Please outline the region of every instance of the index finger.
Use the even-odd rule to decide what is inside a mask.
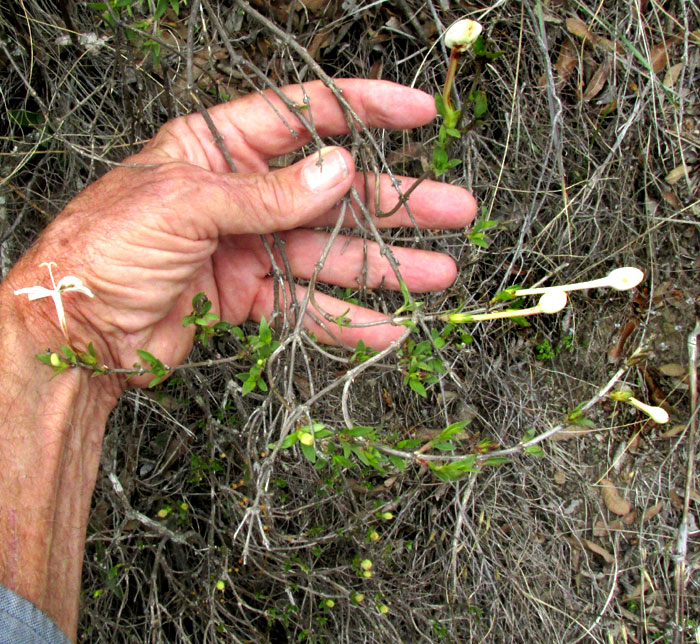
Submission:
[[[262,94],[253,94],[210,108],[209,114],[238,170],[246,172],[265,172],[269,159],[297,150],[312,140],[311,134],[297,114],[287,108],[283,100],[270,89]],[[407,129],[422,125],[433,119],[436,113],[433,97],[424,92],[387,81],[352,79],[343,79],[335,81],[343,96],[363,124],[368,127]],[[229,167],[216,145],[208,125],[200,114],[192,114],[172,121],[165,125],[149,145],[149,151],[163,153],[171,158],[186,161],[217,172],[229,172]],[[306,120],[311,123],[320,137],[339,135],[349,132],[345,113],[332,91],[320,81],[313,81],[307,84],[285,86],[279,90],[295,105],[299,105]]]

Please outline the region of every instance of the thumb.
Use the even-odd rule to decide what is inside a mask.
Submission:
[[[220,235],[252,233],[264,234],[276,231],[293,229],[324,214],[334,206],[350,188],[353,182],[355,170],[351,155],[341,147],[325,147],[304,160],[285,168],[262,174],[233,174],[217,175],[217,182],[221,182],[223,190],[217,191],[219,198],[209,201],[204,208],[215,224]]]

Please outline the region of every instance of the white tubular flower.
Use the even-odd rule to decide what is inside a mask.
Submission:
[[[56,309],[59,322],[65,338],[70,344],[70,339],[68,334],[65,313],[61,297],[64,292],[75,291],[91,297],[95,295],[83,284],[82,280],[74,276],[65,276],[56,284],[52,272],[52,266],[57,265],[53,262],[45,262],[40,265],[48,268],[53,288],[50,289],[40,286],[27,287],[15,290],[13,294],[18,295],[26,294],[30,301],[48,297],[52,297]]]
[[[620,291],[629,290],[637,286],[644,279],[644,272],[635,267],[623,267],[611,271],[606,277],[589,281],[550,287],[540,287],[528,289],[521,289],[514,292],[514,296],[520,296],[542,294],[556,290],[573,291],[594,288],[604,288],[608,287]]]
[[[651,406],[641,402],[633,397],[629,397],[627,402],[649,416],[652,420],[658,424],[664,424],[670,422],[669,414],[663,408],[656,406]]]
[[[551,314],[556,313],[564,309],[568,299],[567,294],[564,290],[556,289],[543,294],[540,299],[536,308],[540,309],[542,313]]]
[[[469,46],[475,42],[481,33],[483,28],[481,24],[470,19],[465,18],[457,21],[446,30],[444,38],[446,47],[463,53]]]
[[[542,295],[536,306],[524,309],[510,309],[488,313],[478,314],[472,314],[458,313],[448,314],[445,319],[451,323],[468,323],[468,322],[510,318],[535,315],[543,313],[546,314],[551,314],[559,312],[566,306],[568,298],[565,291],[555,289]]]

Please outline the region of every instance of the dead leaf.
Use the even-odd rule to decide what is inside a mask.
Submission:
[[[670,190],[666,191],[660,191],[663,198],[672,208],[676,209],[680,209],[682,206],[680,199],[676,196],[674,192]]]
[[[308,52],[316,61],[320,60],[321,50],[329,46],[331,42],[331,37],[332,31],[328,29],[325,29],[316,34],[308,48]]]
[[[684,164],[680,164],[668,173],[664,179],[664,181],[670,185],[674,185],[689,174],[687,166]]]
[[[649,60],[653,72],[657,73],[663,69],[668,65],[668,59],[670,48],[681,40],[679,36],[674,36],[659,43],[651,48]]]
[[[567,479],[566,474],[561,470],[557,470],[554,475],[554,482],[558,485],[563,485],[566,483]]]
[[[324,9],[329,4],[330,0],[301,0],[301,4],[307,9],[313,12],[318,12]]]
[[[671,488],[669,495],[670,500],[673,507],[676,511],[682,511],[684,507],[684,502],[675,489]]]
[[[568,31],[574,35],[585,41],[588,40],[594,45],[598,42],[598,38],[583,21],[576,17],[566,18],[566,26]]]
[[[686,426],[681,424],[677,424],[679,425],[675,425],[665,432],[660,435],[661,437],[666,439],[675,437],[683,431],[685,430]]]
[[[608,532],[608,527],[605,521],[599,518],[594,525],[592,531],[593,536],[598,538],[607,536]]]
[[[685,63],[681,62],[674,65],[669,68],[664,76],[663,85],[669,89],[673,87],[678,79],[683,68]]]
[[[554,66],[557,71],[559,78],[563,84],[568,80],[571,74],[577,66],[578,62],[578,56],[575,46],[569,41],[565,41],[561,47],[559,56]]]
[[[632,509],[632,505],[625,499],[621,497],[615,485],[609,479],[603,479],[600,481],[601,487],[601,492],[602,498],[607,508],[612,512],[618,515],[627,515]]]
[[[584,101],[589,101],[596,97],[601,92],[607,81],[608,73],[608,66],[605,64],[601,64],[590,79],[583,94],[582,99]]]
[[[614,557],[605,549],[594,542],[586,539],[582,539],[583,544],[592,552],[599,555],[604,559],[606,563],[611,563],[614,561]]]
[[[680,364],[676,363],[667,363],[659,367],[659,370],[663,375],[671,377],[682,377],[686,375],[686,370],[684,366]]]
[[[663,502],[658,502],[653,506],[647,509],[642,517],[642,521],[648,521],[659,513],[663,507]]]
[[[627,515],[623,516],[621,520],[624,525],[629,525],[633,524],[636,519],[637,515],[637,511],[635,510],[630,511]]]
[[[608,352],[608,362],[615,363],[622,357],[625,343],[633,331],[636,329],[638,322],[635,318],[631,318],[625,325],[620,332],[619,338],[615,345],[610,348]]]
[[[601,49],[605,50],[611,53],[622,54],[624,50],[623,46],[619,43],[615,42],[604,37],[598,37],[596,45]]]

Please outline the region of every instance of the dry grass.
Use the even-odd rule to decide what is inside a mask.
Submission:
[[[487,250],[474,246],[463,233],[381,232],[381,240],[443,250],[458,260],[461,275],[449,292],[423,298],[425,313],[480,307],[505,285],[595,278],[620,265],[637,265],[648,273],[644,288],[633,294],[590,292],[574,295],[566,314],[534,320],[528,329],[493,321],[472,327],[473,343],[462,347],[455,335],[438,354],[446,369],[424,400],[403,384],[401,355],[395,349],[358,374],[343,351],[323,352],[305,335],[283,328],[282,347],[267,372],[288,405],[270,392],[241,396],[237,374],[251,367],[243,360],[215,369],[187,369],[156,391],[127,393],[111,418],[86,549],[80,640],[87,642],[606,642],[692,642],[700,638],[700,550],[697,477],[690,506],[685,572],[678,584],[674,554],[685,498],[691,412],[688,379],[659,370],[670,363],[688,367],[686,341],[698,315],[700,258],[699,146],[700,31],[697,5],[687,1],[589,4],[553,1],[471,4],[470,17],[483,20],[490,41],[505,54],[481,70],[481,84],[489,100],[488,116],[453,151],[463,162],[447,179],[472,190],[490,219],[499,220]],[[371,75],[439,92],[447,66],[438,34],[461,13],[455,2],[403,0],[369,3],[336,0],[259,6],[263,21],[242,2],[191,2],[128,37],[123,25],[154,14],[148,2],[134,2],[134,14],[111,28],[86,4],[62,2],[72,24],[49,2],[32,0],[0,12],[0,95],[7,131],[2,138],[0,236],[3,273],[71,196],[149,138],[166,119],[196,109],[188,93],[188,65],[203,104],[274,85],[330,77]],[[467,455],[483,438],[504,449],[516,447],[528,428],[540,433],[564,421],[566,412],[591,399],[613,376],[651,403],[655,383],[672,406],[672,438],[623,406],[596,400],[587,413],[593,431],[565,441],[546,441],[542,458],[516,451],[509,462],[446,484],[416,461],[399,470],[313,468],[296,448],[271,453],[268,445],[309,419],[340,431],[347,422],[374,426],[386,445],[471,418],[457,450]],[[402,174],[422,174],[437,132],[432,126],[408,134],[358,131],[344,140],[367,164]],[[622,520],[610,513],[600,497],[600,479],[610,478],[635,509]],[[359,292],[354,297],[389,312],[402,304],[398,294]],[[640,322],[614,365],[605,356],[630,318]],[[220,339],[200,356],[232,355],[239,346],[234,339]],[[444,325],[417,315],[416,342]],[[457,81],[463,99],[473,70],[468,61]],[[358,560],[372,559],[372,578],[359,576]],[[158,66],[147,41],[162,41]],[[624,361],[639,347],[644,358],[629,367]],[[554,349],[549,359],[536,360],[546,343]]]

